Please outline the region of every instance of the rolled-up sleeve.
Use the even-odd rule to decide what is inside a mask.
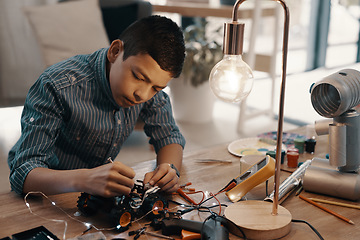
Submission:
[[[47,168],[57,164],[57,159],[54,153],[54,146],[59,129],[61,126],[60,105],[55,93],[54,88],[50,82],[46,81],[45,76],[39,77],[39,79],[30,90],[27,97],[21,119],[22,134],[20,138],[9,153],[8,162],[10,169],[10,174],[9,178],[11,187],[16,193],[21,194],[23,193],[23,184],[29,172],[35,168],[42,167]]]
[[[184,148],[186,143],[185,139],[181,133],[173,117],[171,104],[169,96],[164,92],[162,91],[157,94],[149,101],[145,104],[142,110],[140,115],[141,119],[145,122],[144,130],[147,136],[151,138],[149,142],[154,146],[155,151],[157,152],[163,147],[167,145],[176,143],[180,145]]]
[[[22,164],[18,167],[13,170],[10,176],[10,181],[12,190],[16,192],[18,194],[22,194],[23,192],[23,186],[25,179],[29,172],[35,168],[40,167],[47,167],[47,165],[40,161],[29,161]]]

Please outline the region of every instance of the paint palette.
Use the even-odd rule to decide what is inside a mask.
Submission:
[[[228,151],[233,155],[241,157],[247,155],[266,155],[267,150],[268,151],[272,151],[276,149],[276,141],[265,140],[259,137],[254,137],[256,138],[249,138],[239,139],[234,141],[228,145]],[[286,148],[283,144],[282,149],[286,151]]]
[[[283,132],[282,141],[282,143],[288,147],[294,145],[294,139],[298,138],[302,138],[305,139],[305,136],[303,135],[298,134],[294,133]],[[263,139],[262,140],[268,139],[269,141],[274,140],[272,141],[276,141],[277,137],[277,132],[275,131],[271,131],[273,132],[268,132],[260,134],[256,137]],[[276,143],[275,144],[276,146]]]

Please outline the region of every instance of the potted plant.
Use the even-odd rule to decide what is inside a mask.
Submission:
[[[174,110],[174,116],[179,121],[202,123],[211,121],[215,101],[215,97],[210,90],[208,81],[211,70],[215,64],[221,60],[223,56],[222,47],[215,39],[221,39],[221,35],[220,33],[221,27],[213,31],[206,30],[207,21],[203,18],[195,18],[195,24],[187,27],[184,31],[184,35],[186,51],[186,55],[182,73],[180,77],[171,81],[170,86],[171,94]]]
[[[217,34],[219,35],[220,28],[216,29],[209,38],[206,34],[206,29],[207,21],[202,18],[197,18],[195,24],[187,27],[184,31],[184,35],[186,51],[186,56],[182,73],[185,79],[187,79],[195,87],[200,85],[208,80],[211,70],[215,64],[221,60],[223,56],[222,47],[215,39]]]

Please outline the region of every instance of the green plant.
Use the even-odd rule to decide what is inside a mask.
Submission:
[[[216,35],[220,35],[220,28],[219,28],[212,32],[206,31],[206,27],[207,23],[206,19],[200,18],[195,18],[195,24],[189,26],[184,30],[184,34],[186,50],[186,55],[183,69],[182,74],[185,81],[189,81],[195,87],[207,81],[208,81],[211,70],[215,64],[221,60],[223,56],[222,47],[215,39]],[[207,34],[211,34],[208,39]]]

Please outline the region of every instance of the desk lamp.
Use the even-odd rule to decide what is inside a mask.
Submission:
[[[283,125],[284,100],[286,76],[286,69],[288,46],[289,24],[289,9],[283,0],[274,0],[282,5],[284,12],[284,28],[282,58],[282,80],[281,84],[277,138],[276,159],[274,186],[274,196],[273,203],[262,201],[250,200],[237,202],[229,206],[225,211],[225,216],[237,224],[249,239],[276,239],[286,235],[290,232],[291,216],[290,212],[278,204],[279,198],[280,169],[282,145]],[[238,102],[244,99],[250,93],[252,86],[252,73],[247,64],[242,61],[242,56],[244,24],[239,22],[237,17],[239,6],[246,0],[237,0],[233,7],[232,18],[232,22],[224,24],[224,39],[223,50],[224,56],[222,60],[214,66],[210,74],[209,80],[211,89],[216,96],[222,100],[229,102]]]

